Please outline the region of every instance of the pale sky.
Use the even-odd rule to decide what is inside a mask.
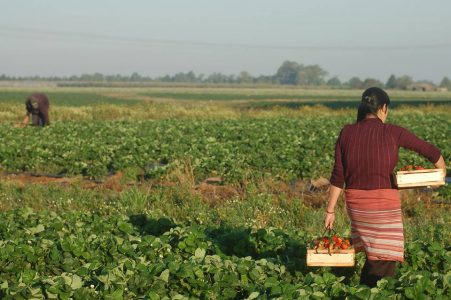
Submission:
[[[121,0],[0,0],[0,74],[19,76],[36,75],[79,75],[83,73],[128,74],[135,72],[153,77],[181,72],[237,74],[244,69],[254,75],[273,75],[284,60],[291,60],[304,64],[318,64],[329,72],[329,77],[336,75],[344,81],[355,75],[362,78],[373,77],[385,82],[391,73],[399,76],[407,74],[418,80],[426,79],[438,82],[445,76],[451,77],[451,0],[380,0],[376,1],[356,0],[320,0],[316,1],[286,0]]]

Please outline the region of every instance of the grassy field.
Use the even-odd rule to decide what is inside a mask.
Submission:
[[[39,91],[46,92],[51,100],[51,120],[136,120],[159,119],[188,118],[201,118],[228,119],[245,117],[262,118],[274,116],[291,117],[309,115],[335,115],[339,114],[350,115],[358,105],[361,91],[357,90],[319,90],[292,88],[253,88],[245,87],[241,88],[181,87],[125,88],[66,88],[42,87]],[[400,111],[407,111],[413,107],[418,107],[418,111],[431,112],[437,111],[449,113],[451,100],[451,92],[425,92],[389,91],[392,100],[392,107]],[[0,122],[17,122],[24,113],[24,103],[26,98],[31,92],[36,91],[36,87],[10,87],[0,87]]]
[[[137,99],[145,97],[145,99],[183,100],[200,101],[241,101],[258,100],[262,101],[271,100],[304,100],[311,101],[315,100],[344,101],[358,101],[362,92],[361,90],[323,89],[308,89],[282,86],[278,87],[239,87],[235,86],[227,87],[187,87],[170,86],[166,87],[130,88],[70,88],[44,87],[40,88],[34,87],[0,87],[0,99],[3,101],[23,101],[23,97],[39,88],[39,91],[48,93],[50,97],[57,101],[61,98],[62,104],[68,104],[77,105],[77,103],[88,104],[85,98],[89,95],[106,96],[122,99]],[[451,101],[451,91],[447,92],[430,92],[410,91],[388,90],[389,95],[393,101]],[[95,99],[91,97],[92,104],[96,103]],[[73,95],[79,95],[68,102]]]
[[[383,279],[374,290],[357,284],[364,257],[358,254],[356,268],[307,268],[305,261],[306,246],[322,232],[327,189],[312,189],[311,180],[321,176],[328,177],[332,167],[334,142],[341,126],[354,121],[356,112],[347,103],[357,104],[361,91],[333,90],[305,90],[293,88],[206,88],[174,87],[128,88],[43,88],[51,100],[51,126],[43,129],[30,127],[22,129],[13,127],[23,116],[25,98],[32,88],[0,88],[0,166],[2,173],[0,190],[0,298],[11,299],[341,299],[446,299],[451,287],[450,211],[451,191],[449,185],[440,189],[408,190],[401,192],[406,239],[406,260],[393,279]],[[451,122],[450,93],[389,92],[395,102],[404,103],[390,111],[389,122],[401,125],[440,147],[449,166],[451,158]],[[342,198],[337,207],[336,231],[343,236],[350,236],[350,226]],[[400,165],[410,163],[430,165],[412,152],[401,150]]]

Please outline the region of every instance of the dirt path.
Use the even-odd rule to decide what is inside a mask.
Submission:
[[[105,181],[91,180],[85,178],[79,177],[71,177],[49,176],[44,174],[22,173],[17,172],[13,173],[4,172],[0,174],[0,180],[7,182],[13,182],[22,185],[35,184],[42,185],[55,184],[63,186],[74,185],[74,184],[79,185],[84,188],[92,188],[99,187],[117,189],[113,187],[117,184],[112,184],[115,183],[119,184],[119,181],[122,177],[122,173],[118,173],[112,176],[108,177]]]
[[[4,172],[0,174],[0,181],[16,183],[21,186],[33,184],[40,185],[57,185],[62,187],[69,186],[78,186],[84,189],[103,189],[121,192],[131,186],[142,185],[148,185],[157,188],[174,188],[179,185],[174,182],[156,181],[150,182],[144,181],[124,182],[123,177],[123,173],[119,172],[102,180],[91,180],[81,177],[69,177],[47,176],[43,174],[23,173],[12,173]],[[329,183],[322,179],[307,182],[299,181],[289,184],[281,182],[262,182],[257,184],[260,191],[276,196],[283,195],[289,200],[302,199],[303,203],[309,206],[318,208],[323,207],[327,198]],[[246,200],[246,188],[225,184],[222,182],[209,182],[208,179],[200,183],[190,187],[191,193],[199,195],[203,200],[213,206],[232,199]],[[401,191],[401,199],[405,205],[414,207],[419,202],[425,202],[426,205],[435,204],[441,204],[446,205],[450,202],[434,201],[431,190],[410,189]]]

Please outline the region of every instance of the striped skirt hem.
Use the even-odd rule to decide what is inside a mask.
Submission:
[[[362,190],[350,189],[345,191],[346,204],[348,214],[351,220],[351,235],[354,247],[357,252],[365,252],[368,260],[386,260],[404,262],[404,241],[402,216],[400,200],[398,191],[392,189]]]

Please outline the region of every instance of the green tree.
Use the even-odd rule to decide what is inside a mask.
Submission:
[[[325,83],[324,77],[327,75],[327,72],[324,70],[318,65],[310,65],[306,66],[300,65],[298,79],[298,84],[305,85],[321,85]]]
[[[253,77],[246,71],[241,71],[237,78],[238,83],[243,84],[249,84],[253,82]]]
[[[220,73],[212,73],[214,74],[210,74],[205,80],[205,82],[210,83],[232,83],[233,81],[233,77],[231,74],[230,76]]]
[[[281,84],[293,85],[297,85],[299,81],[299,74],[301,67],[299,64],[293,61],[284,61],[280,67],[279,67],[275,76],[277,81]]]
[[[363,82],[362,84],[364,89],[372,87],[379,87],[381,88],[385,85],[382,82],[376,79],[372,78],[366,78]]]
[[[394,74],[391,74],[385,85],[386,88],[389,89],[395,89],[397,86],[397,80]]]
[[[141,76],[136,72],[132,73],[132,74],[130,78],[130,81],[137,82],[135,81],[139,81],[141,80]]]
[[[104,81],[104,76],[100,73],[95,73],[93,74],[82,74],[80,78],[81,81]]]
[[[255,80],[256,83],[259,84],[277,84],[278,82],[276,77],[275,76],[259,75]]]
[[[396,88],[402,89],[403,90],[407,90],[409,86],[413,84],[414,83],[413,78],[407,75],[403,75],[405,76],[399,77],[396,81]]]
[[[172,81],[177,82],[196,82],[197,80],[197,78],[194,72],[192,71],[191,71],[187,73],[182,73],[182,72],[175,74],[172,80]]]
[[[335,76],[331,78],[326,82],[328,83],[325,83],[329,86],[341,86],[341,82],[337,76]]]
[[[451,90],[451,81],[446,75],[442,80],[440,84],[440,88],[441,87],[447,88]]]
[[[353,89],[361,89],[363,88],[363,84],[362,80],[358,77],[354,76],[356,77],[352,77],[348,82],[348,86]]]

